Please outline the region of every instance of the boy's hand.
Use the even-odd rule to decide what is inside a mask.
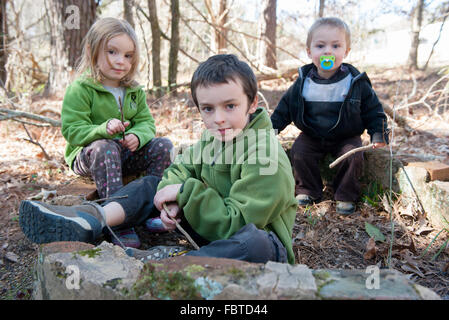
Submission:
[[[122,146],[127,148],[132,152],[134,152],[139,146],[139,140],[135,134],[128,134],[126,135],[125,135],[124,139],[119,140],[119,144],[120,142]]]
[[[112,119],[108,121],[106,128],[107,132],[109,135],[113,135],[120,132],[124,132],[127,126],[128,127],[130,123],[131,122],[126,122],[122,124],[122,123],[120,120],[116,119]]]
[[[167,210],[168,208],[168,213],[165,209],[162,209],[160,216],[162,222],[166,229],[170,231],[176,229],[176,225],[174,221],[170,218],[176,219],[178,221],[176,222],[180,223],[180,219],[177,219],[177,217],[180,211],[180,209],[177,203],[171,203],[166,205]]]
[[[382,142],[376,142],[378,143],[374,143],[373,146],[374,149],[379,148],[385,147],[386,145],[386,143]]]
[[[163,203],[167,204],[171,202],[175,202],[176,204],[176,198],[182,185],[183,184],[173,184],[171,185],[165,186],[165,187],[158,191],[154,197],[153,202],[157,209],[162,212],[163,208]]]

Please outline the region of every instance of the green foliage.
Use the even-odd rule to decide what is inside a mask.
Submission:
[[[445,231],[449,236],[449,229],[443,228],[443,229],[439,231],[437,235],[433,238],[429,245],[428,245],[424,251],[420,256],[421,259],[428,251],[432,245],[443,231]],[[446,247],[449,241],[449,237],[440,247],[437,253],[432,257],[431,261],[434,261],[439,255]]]
[[[379,208],[380,206],[381,200],[383,196],[385,193],[385,191],[382,185],[376,181],[372,181],[363,189],[362,194],[362,201],[370,206],[375,208]]]

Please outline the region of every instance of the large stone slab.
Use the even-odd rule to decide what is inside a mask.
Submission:
[[[438,295],[426,288],[413,284],[403,274],[386,270],[379,270],[373,287],[370,280],[372,275],[364,270],[310,270],[306,265],[293,265],[270,262],[263,264],[257,264],[228,259],[182,256],[156,261],[150,261],[145,264],[126,255],[120,247],[104,242],[96,247],[78,243],[72,246],[65,244],[52,244],[42,249],[37,265],[37,287],[41,288],[35,299],[83,299],[87,300],[106,299],[154,299],[249,300],[348,299],[405,299],[410,300],[439,299]],[[56,252],[59,245],[63,251]]]

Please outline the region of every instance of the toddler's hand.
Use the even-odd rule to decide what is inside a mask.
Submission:
[[[382,142],[380,143],[379,141],[378,143],[374,143],[373,146],[374,149],[379,148],[385,147],[386,145],[387,144]]]
[[[126,127],[128,127],[130,123],[131,122],[126,122],[122,124],[122,123],[120,120],[116,119],[112,119],[108,121],[106,128],[107,132],[109,135],[113,135],[119,132],[124,132]]]
[[[119,141],[122,145],[123,146],[127,148],[132,152],[134,152],[139,146],[139,140],[135,134],[127,134],[124,139],[119,140]]]

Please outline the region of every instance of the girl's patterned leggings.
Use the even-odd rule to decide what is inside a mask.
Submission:
[[[100,198],[107,198],[123,187],[122,176],[137,174],[145,172],[145,175],[152,175],[161,178],[165,169],[171,164],[171,152],[173,148],[172,142],[166,138],[154,138],[140,149],[133,152],[123,146],[115,140],[109,139],[100,139],[93,142],[83,148],[76,158],[73,164],[73,171],[77,174],[83,176],[91,176],[95,183]]]

